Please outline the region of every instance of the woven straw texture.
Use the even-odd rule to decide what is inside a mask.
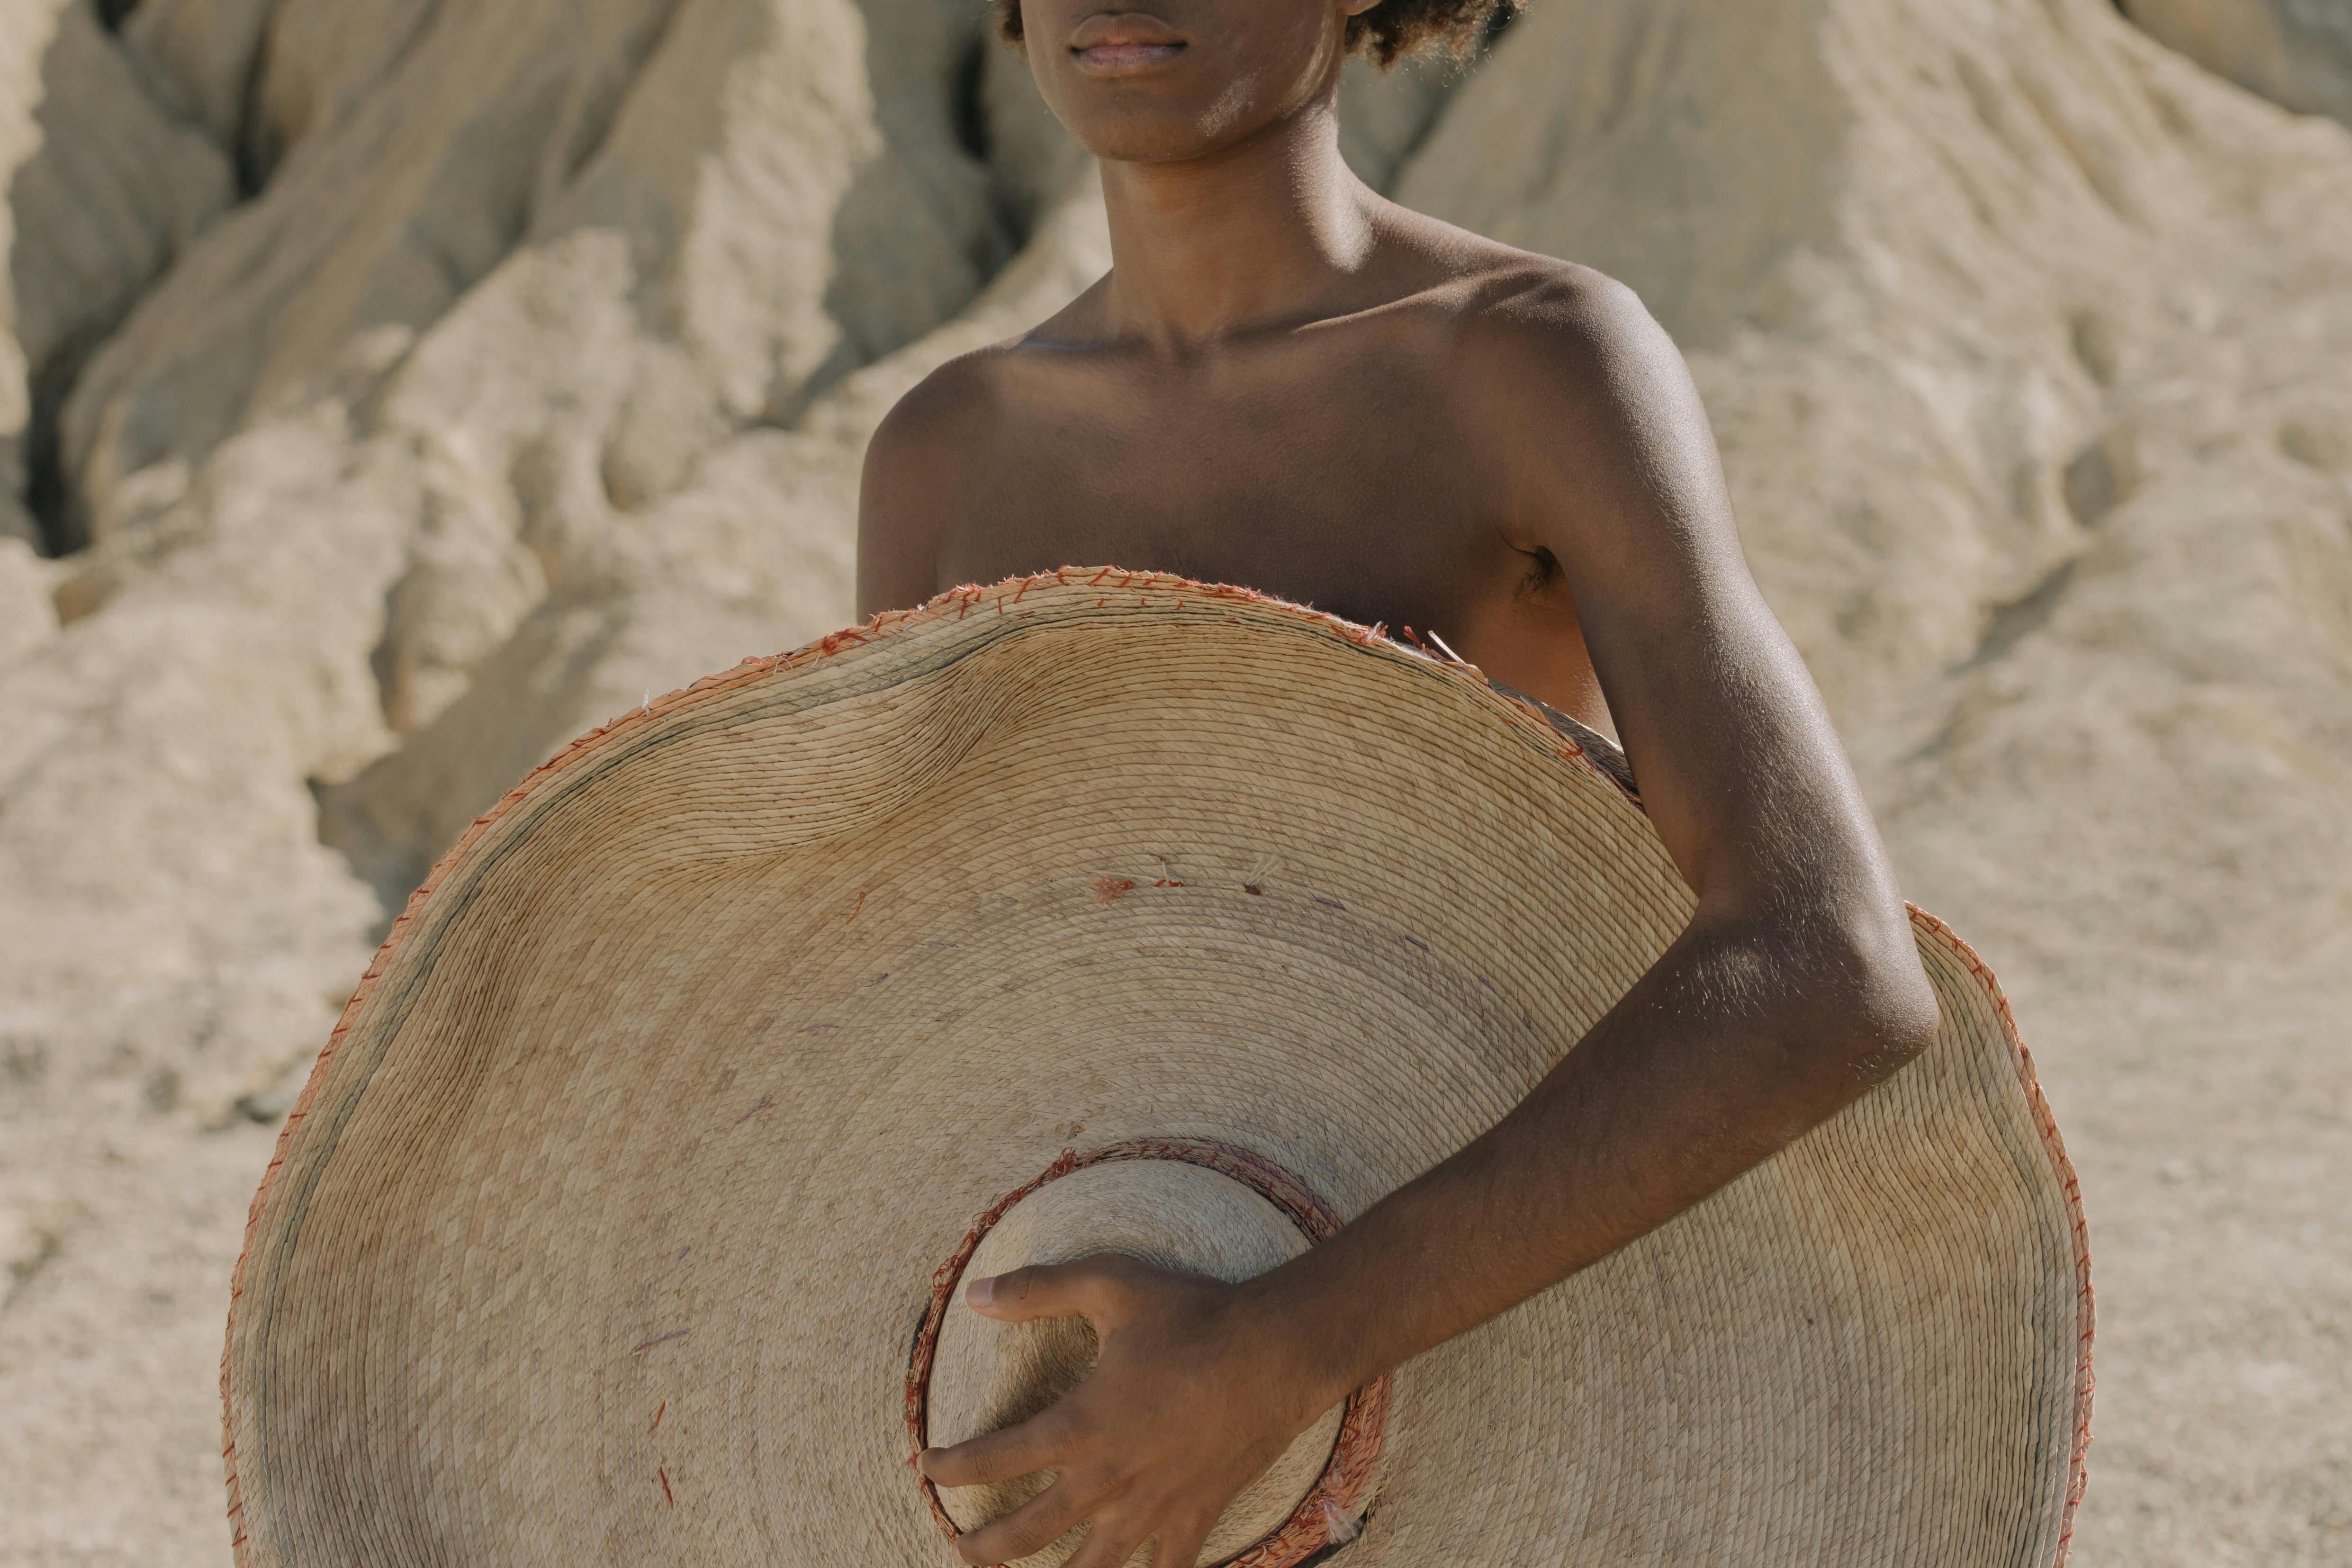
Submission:
[[[1113,1247],[1237,1279],[1272,1265],[1456,1149],[1505,1113],[1667,946],[1693,904],[1637,804],[1535,709],[1370,631],[1242,592],[1112,572],[1068,572],[955,594],[656,701],[575,743],[481,819],[410,903],[327,1045],[257,1194],[235,1283],[224,1372],[231,1519],[241,1564],[950,1563],[950,1535],[1019,1493],[929,1495],[908,1456],[1031,1409],[1083,1371],[1090,1345],[1076,1324],[1003,1329],[941,1302],[959,1274]],[[1999,990],[1963,943],[1922,914],[1918,945],[1944,1010],[1937,1045],[1884,1088],[1689,1213],[1571,1280],[1413,1362],[1310,1433],[1229,1514],[1207,1557],[1284,1568],[1331,1542],[1357,1568],[1534,1563],[2045,1566],[2063,1560],[2088,1415],[2090,1287],[2074,1182]]]

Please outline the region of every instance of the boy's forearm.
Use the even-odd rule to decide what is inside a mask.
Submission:
[[[1663,1224],[1840,1110],[1926,1046],[1936,1026],[1932,996],[1909,949],[1895,953],[1812,952],[1770,929],[1696,924],[1504,1120],[1456,1154],[1377,1204],[1329,1242],[1244,1288],[1235,1303],[1303,1360],[1303,1395],[1318,1410],[1386,1370],[1507,1310]]]

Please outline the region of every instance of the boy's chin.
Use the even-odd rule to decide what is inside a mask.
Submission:
[[[1221,113],[1215,106],[1157,104],[1148,107],[1131,106],[1094,115],[1076,116],[1064,123],[1076,141],[1099,161],[1139,163],[1174,163],[1208,157],[1245,139],[1255,127],[1228,109]]]

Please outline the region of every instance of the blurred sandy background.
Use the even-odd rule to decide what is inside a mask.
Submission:
[[[895,395],[945,356],[1033,322],[1108,264],[1099,197],[972,0],[0,0],[0,1564],[225,1565],[215,1377],[228,1268],[276,1122],[397,902],[469,817],[571,735],[705,672],[797,644],[847,620],[854,496],[863,441]],[[2009,984],[2084,1178],[2102,1314],[2095,1446],[2075,1560],[2093,1568],[2352,1564],[2352,0],[1539,0],[1468,72],[1352,73],[1342,102],[1352,161],[1406,203],[1632,282],[1687,350],[1719,428],[1757,572],[1830,694],[1914,896],[1971,936]]]

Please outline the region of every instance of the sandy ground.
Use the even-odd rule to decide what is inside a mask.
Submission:
[[[2344,1195],[2352,1190],[2352,1082],[2341,1040],[2342,999],[2263,988],[2122,998],[2107,1007],[2027,997],[2023,1022],[2082,1180],[2091,1234],[2099,1324],[2091,1483],[2078,1530],[2076,1561],[2092,1568],[2200,1564],[2312,1568],[2352,1563],[2352,1229]]]

